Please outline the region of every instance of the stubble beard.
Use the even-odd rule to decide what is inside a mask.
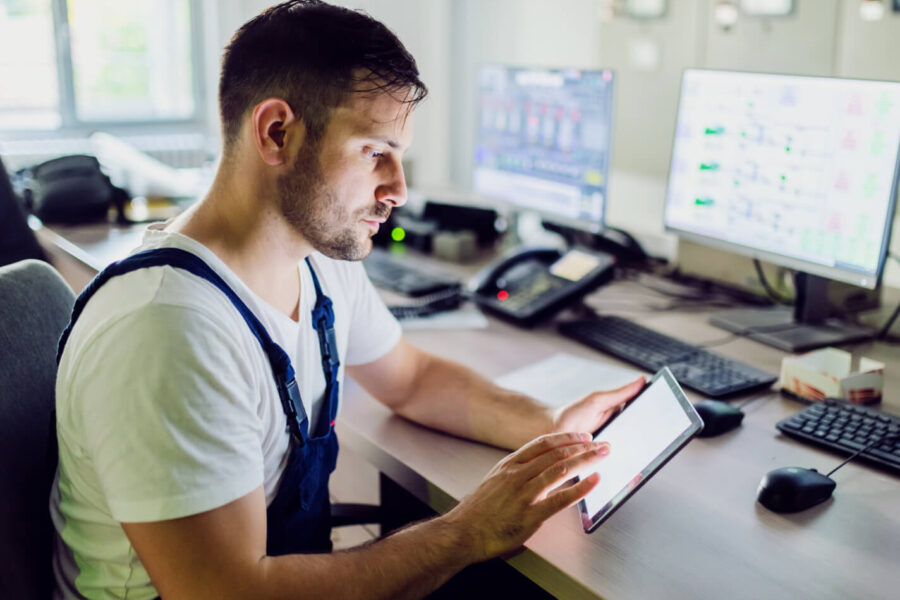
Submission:
[[[390,213],[390,207],[379,203],[371,209],[365,207],[356,211],[351,215],[335,193],[326,183],[319,156],[319,149],[317,144],[305,144],[298,154],[291,173],[279,177],[278,184],[279,202],[282,214],[286,221],[318,251],[332,259],[351,261],[359,261],[366,257],[372,249],[370,235],[361,234],[359,225],[365,217],[386,218]]]

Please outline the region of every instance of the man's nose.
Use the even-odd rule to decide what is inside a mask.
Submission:
[[[407,189],[403,167],[399,158],[395,158],[390,164],[388,172],[384,181],[376,188],[375,192],[376,200],[389,204],[394,207],[399,207],[404,205],[407,201]]]

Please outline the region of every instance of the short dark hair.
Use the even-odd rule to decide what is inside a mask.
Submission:
[[[223,54],[219,85],[219,102],[223,137],[226,150],[236,139],[246,112],[267,97],[283,98],[305,122],[308,135],[314,142],[321,137],[330,119],[331,110],[341,104],[348,95],[364,84],[367,90],[392,93],[412,107],[426,96],[427,88],[420,79],[416,62],[397,37],[384,25],[365,13],[331,5],[317,0],[291,0],[269,8],[245,24],[234,34]]]

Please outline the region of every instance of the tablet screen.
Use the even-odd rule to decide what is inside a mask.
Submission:
[[[600,473],[600,482],[579,504],[585,531],[591,531],[610,515],[615,509],[672,456],[680,450],[702,427],[702,422],[669,370],[665,368],[656,374],[645,389],[599,431],[594,440],[610,442],[611,453],[595,467]],[[587,476],[592,471],[586,471],[580,476]]]

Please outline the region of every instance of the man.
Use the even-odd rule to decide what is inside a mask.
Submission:
[[[58,537],[54,565],[60,596],[99,598],[365,598],[422,597],[464,566],[515,550],[551,515],[581,499],[598,481],[596,473],[570,488],[555,490],[575,472],[589,468],[610,450],[590,442],[588,434],[641,387],[641,380],[614,392],[595,394],[557,411],[495,386],[470,370],[418,350],[405,341],[357,262],[371,251],[371,237],[390,212],[407,199],[400,157],[412,141],[412,108],[426,94],[412,57],[383,25],[362,14],[318,2],[297,0],[271,8],[240,28],[226,49],[219,83],[224,159],[208,196],[172,223],[148,232],[140,252],[90,287],[90,302],[76,309],[70,334],[64,335],[57,389],[60,464],[50,503]],[[521,448],[498,464],[474,493],[448,513],[352,551],[329,554],[327,483],[338,450],[333,428],[344,371],[398,414],[424,425],[508,449]]]

